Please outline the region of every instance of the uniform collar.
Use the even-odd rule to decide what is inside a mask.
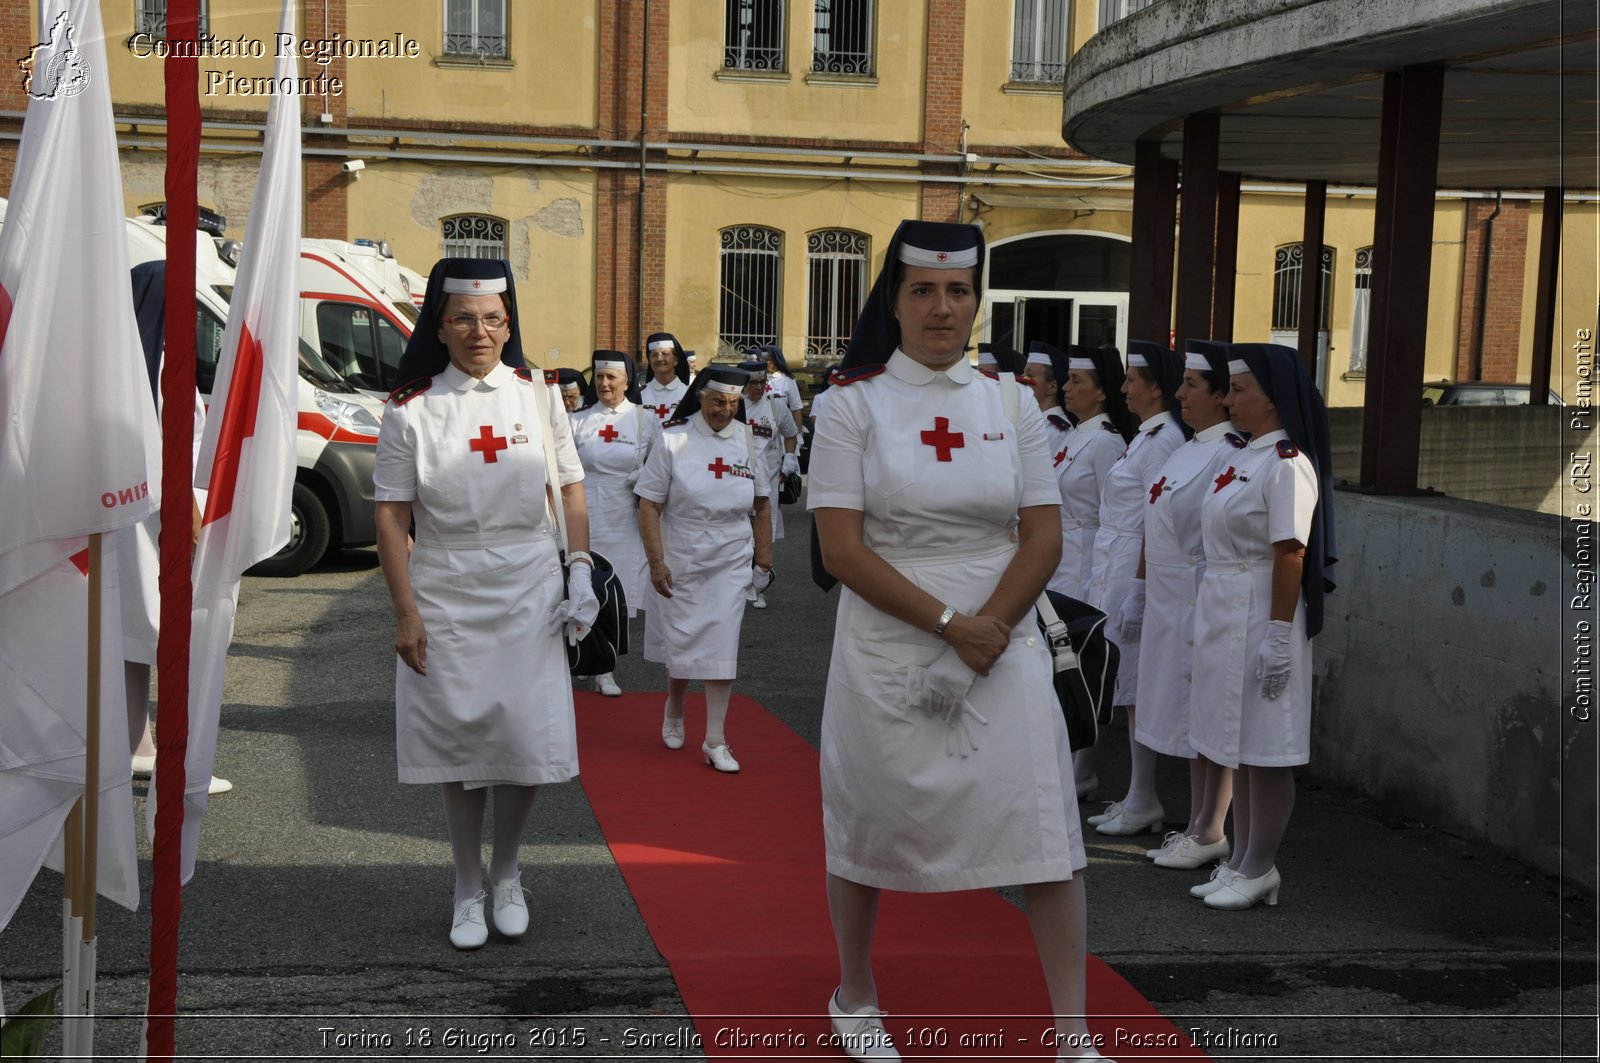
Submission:
[[[1164,410],[1159,413],[1143,421],[1138,427],[1138,432],[1142,434],[1159,426],[1174,421],[1169,411]]]
[[[723,439],[733,439],[735,428],[741,423],[736,419],[731,420],[723,430],[717,431],[711,428],[701,412],[696,411],[690,419],[691,425],[703,435]]]
[[[487,375],[480,379],[465,373],[452,363],[438,375],[441,382],[454,391],[464,393],[479,386],[489,389],[497,389],[513,376],[513,370],[502,362],[497,362]]]
[[[622,401],[614,408],[606,406],[605,403],[597,399],[595,405],[602,412],[609,416],[619,416],[624,414],[634,405],[625,396]]]
[[[956,385],[964,385],[972,379],[975,372],[970,362],[963,356],[946,370],[939,371],[933,370],[912,359],[898,347],[887,362],[888,373],[911,385],[921,386],[941,377]]]
[[[1247,445],[1249,449],[1260,449],[1271,446],[1275,446],[1278,441],[1288,438],[1287,430],[1279,429],[1250,439]]]
[[[1109,416],[1103,412],[1078,422],[1077,428],[1084,429],[1098,428],[1100,424],[1109,422]]]
[[[652,387],[658,390],[670,392],[681,390],[687,387],[685,383],[674,376],[665,384],[660,383],[652,376],[650,380],[646,386]]]
[[[1064,410],[1058,403],[1049,407],[1041,409],[1041,415],[1047,417],[1053,414],[1065,414]]]
[[[1192,438],[1196,442],[1208,442],[1218,438],[1224,434],[1233,430],[1232,420],[1224,419],[1223,421],[1204,429],[1197,430]]]

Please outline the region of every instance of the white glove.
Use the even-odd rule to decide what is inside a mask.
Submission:
[[[580,563],[572,566],[568,581],[568,597],[557,603],[552,615],[552,628],[557,632],[564,628],[568,643],[575,646],[589,631],[598,615],[599,603],[594,591],[589,566]]]
[[[1136,577],[1132,582],[1129,593],[1123,601],[1117,619],[1117,641],[1120,646],[1128,646],[1138,642],[1141,634],[1146,597],[1146,580]]]
[[[751,577],[746,593],[747,600],[753,601],[769,587],[775,579],[775,570],[771,569],[763,570],[759,566],[752,564]]]
[[[978,675],[960,659],[952,646],[926,668],[911,667],[908,671],[908,701],[914,707],[920,707],[933,716],[941,719],[951,728],[947,738],[947,755],[967,756],[967,746],[974,752],[978,749],[972,729],[972,722],[987,725],[988,721],[975,710],[966,697]]]
[[[1268,622],[1267,631],[1257,652],[1256,675],[1261,681],[1262,696],[1270,701],[1278,698],[1288,686],[1293,661],[1290,646],[1292,627],[1290,622],[1272,620]]]
[[[799,462],[797,454],[790,452],[783,455],[781,467],[781,475],[787,476],[799,472]]]

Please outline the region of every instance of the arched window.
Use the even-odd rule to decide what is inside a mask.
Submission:
[[[748,352],[760,345],[778,343],[781,302],[782,272],[782,232],[762,226],[742,225],[725,228],[720,233],[720,283],[718,350],[720,356]]]
[[[505,59],[508,53],[507,44],[506,0],[444,0],[444,51],[445,55]]]
[[[136,33],[143,33],[154,39],[167,39],[168,0],[135,0],[135,18],[134,27]],[[206,37],[208,32],[208,0],[200,0],[198,7],[198,19],[199,33],[202,38]]]
[[[502,259],[507,258],[506,231],[506,220],[491,215],[461,214],[441,219],[442,243],[441,257],[456,257]]]
[[[785,52],[786,28],[786,0],[725,0],[725,44],[724,69],[762,71],[783,71],[787,69]]]
[[[842,355],[861,310],[868,284],[868,236],[864,233],[843,229],[828,229],[809,233],[807,240],[807,263],[808,273],[806,358],[809,364],[814,360],[837,361]]]
[[[1355,270],[1352,308],[1350,373],[1364,375],[1367,367],[1367,358],[1372,276],[1373,247],[1358,248],[1355,254]]]
[[[1298,331],[1303,271],[1303,244],[1295,243],[1276,248],[1271,328],[1275,331]],[[1319,274],[1321,314],[1317,329],[1324,331],[1329,330],[1331,317],[1331,282],[1333,269],[1334,249],[1324,244],[1322,250]]]
[[[814,50],[812,70],[817,72],[870,77],[874,72],[873,23],[873,0],[814,0],[813,30]]]
[[[1067,0],[1014,0],[1011,80],[1015,82],[1059,83],[1063,80],[1067,58],[1068,12]]]

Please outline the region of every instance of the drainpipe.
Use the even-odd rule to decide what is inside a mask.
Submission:
[[[630,350],[641,353],[643,338],[643,280],[645,264],[645,226],[647,155],[649,64],[649,40],[651,0],[644,0],[641,36],[641,65],[639,151],[639,182],[636,227],[635,312],[635,333]]]
[[[1478,299],[1476,309],[1473,346],[1469,380],[1483,380],[1483,372],[1486,320],[1486,305],[1489,284],[1494,224],[1502,209],[1501,192],[1497,191],[1495,209],[1484,221],[1482,261],[1478,281]]]

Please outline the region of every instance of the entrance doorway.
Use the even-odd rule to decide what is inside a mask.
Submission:
[[[987,296],[988,310],[983,333],[990,342],[1002,343],[1026,354],[1030,342],[1036,339],[1058,346],[1075,343],[1093,346],[1112,344],[1122,351],[1126,341],[1127,296],[1096,292],[990,292]]]
[[[1026,352],[1031,340],[1043,340],[1059,347],[1075,343],[1094,346],[1113,344],[1121,351],[1126,348],[1130,245],[1126,236],[1072,230],[1028,235],[991,244],[982,320],[977,331],[982,338]]]

